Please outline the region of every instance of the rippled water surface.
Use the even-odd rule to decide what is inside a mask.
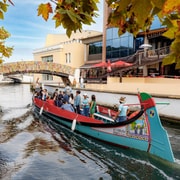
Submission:
[[[147,153],[134,150],[129,150],[111,146],[87,137],[73,133],[65,128],[56,124],[49,119],[42,117],[35,117],[32,113],[30,85],[24,84],[18,85],[0,85],[0,111],[0,179],[25,180],[69,180],[73,179],[82,180],[88,179],[97,180],[102,179],[106,180],[113,179],[144,179],[148,180],[173,179],[180,179],[180,147],[179,143],[180,137],[180,129],[172,127],[165,126],[169,134],[174,154],[176,159],[176,163],[172,164],[149,155]]]

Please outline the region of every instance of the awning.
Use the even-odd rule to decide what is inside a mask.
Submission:
[[[128,67],[133,65],[130,63],[128,63],[124,61],[119,60],[121,61],[118,61],[111,63],[111,67]]]
[[[107,62],[101,62],[93,65],[94,68],[103,67],[107,67]]]
[[[97,63],[93,63],[89,64],[85,64],[81,66],[80,65],[80,69],[88,69],[94,67],[92,66],[96,64]]]

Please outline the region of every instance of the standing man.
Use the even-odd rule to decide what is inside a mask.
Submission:
[[[121,97],[119,100],[120,105],[119,106],[118,111],[113,119],[117,122],[122,122],[127,120],[127,115],[129,112],[128,106],[123,104],[126,102],[126,97]]]
[[[90,106],[89,108],[89,102],[87,94],[86,93],[83,95],[84,97],[82,101],[83,113],[84,116],[89,116],[89,110]]]
[[[76,110],[76,113],[81,114],[80,108],[81,104],[81,98],[80,93],[82,93],[78,90],[77,89],[76,94],[74,100],[74,106]]]
[[[70,96],[71,92],[72,94],[72,89],[69,84],[68,82],[64,90],[67,95]]]

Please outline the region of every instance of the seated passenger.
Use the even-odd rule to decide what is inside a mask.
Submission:
[[[72,112],[74,112],[74,110],[71,104],[67,104],[69,103],[65,100],[63,100],[63,105],[61,107],[62,109]]]

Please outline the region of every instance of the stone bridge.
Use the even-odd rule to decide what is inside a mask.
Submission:
[[[19,62],[5,63],[0,65],[0,73],[1,73],[5,76],[17,74],[33,73],[48,74],[63,77],[67,77],[70,75],[74,76],[75,69],[69,66],[56,63],[49,62],[35,61],[23,61]]]
[[[58,63],[47,62],[37,61],[18,61],[20,62],[5,63],[1,64],[0,67],[0,73],[4,75],[2,76],[8,76],[18,74],[34,73],[39,74],[48,74],[57,76],[62,77],[63,81],[68,81],[70,82],[68,77],[70,76],[68,75],[74,76],[75,70],[75,69],[69,66],[60,64]]]

